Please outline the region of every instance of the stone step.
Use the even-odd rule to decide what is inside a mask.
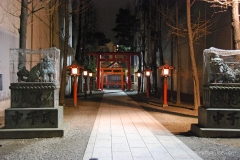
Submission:
[[[240,137],[240,129],[235,129],[219,128],[205,128],[197,124],[192,124],[191,127],[191,131],[192,131],[197,135],[201,137],[216,138],[227,138]]]
[[[70,126],[69,123],[62,123],[59,128],[35,128],[17,129],[0,129],[0,139],[17,139],[40,138],[46,138],[57,137],[61,137],[65,136],[68,131]]]

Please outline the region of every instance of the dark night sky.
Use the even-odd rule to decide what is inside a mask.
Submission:
[[[104,33],[108,39],[111,39],[116,45],[116,41],[114,38],[115,34],[116,33],[111,30],[115,27],[115,21],[116,15],[121,7],[124,8],[133,8],[134,0],[93,0],[93,3],[97,10],[98,16],[97,14],[98,22],[98,30]]]

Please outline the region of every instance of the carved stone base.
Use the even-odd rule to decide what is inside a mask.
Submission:
[[[197,135],[201,137],[240,137],[240,109],[220,108],[213,108],[199,107],[198,112],[199,113],[198,118],[198,124],[192,124],[191,127],[191,131],[192,131]]]
[[[23,128],[57,128],[62,124],[63,120],[63,109],[62,105],[54,108],[10,108],[5,110],[5,129],[11,129],[16,128],[14,129]]]
[[[240,110],[240,83],[226,83],[228,84],[222,83],[212,83],[214,84],[204,85],[203,88],[203,106],[213,108],[239,108]]]
[[[224,129],[222,128],[229,129],[240,129],[240,109],[221,108],[211,108],[199,107],[198,112],[199,113],[198,118],[198,124],[203,127],[210,128],[219,128]]]
[[[199,107],[198,112],[199,113],[198,118],[198,124],[192,124],[191,127],[191,131],[192,131],[196,134],[201,137],[240,137],[240,109],[213,108]]]
[[[203,88],[203,106],[198,108],[198,124],[192,124],[191,129],[196,135],[203,137],[240,137],[240,83],[212,83],[214,84],[205,85]]]
[[[10,90],[11,88],[11,108],[5,110],[5,123],[4,127],[0,129],[0,138],[6,139],[25,138],[40,138],[61,137],[65,135],[69,128],[69,124],[63,122],[63,106],[59,106],[59,86],[54,83],[42,83],[32,82],[30,83],[11,83]]]
[[[60,137],[64,136],[67,132],[69,127],[69,123],[63,123],[63,106],[57,106],[59,107],[51,108],[10,108],[5,110],[5,125],[4,127],[0,129],[0,138],[5,139],[29,138],[43,138]]]
[[[11,88],[11,108],[46,108],[55,107],[59,106],[59,85],[55,85],[55,84],[50,82],[40,83],[36,82],[33,82],[29,83],[11,83],[10,90]]]

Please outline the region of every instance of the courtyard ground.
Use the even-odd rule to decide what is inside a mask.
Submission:
[[[0,140],[0,159],[6,160],[19,159],[69,159],[80,159],[83,157],[98,111],[102,98],[103,92],[97,90],[92,96],[88,96],[85,100],[82,96],[78,98],[78,107],[73,107],[73,101],[71,97],[66,97],[66,105],[64,108],[64,121],[70,123],[70,127],[66,136],[61,138],[46,138],[20,139]],[[190,110],[192,104],[183,103],[183,106],[176,106],[172,103],[167,107],[161,107],[161,101],[152,95],[148,100],[143,93],[138,95],[136,91],[124,92],[130,97],[140,106],[149,113],[190,148],[202,158],[208,160],[240,160],[240,138],[203,138],[195,136],[190,130],[191,123],[197,123],[197,117],[198,115],[197,110]],[[0,127],[3,127],[4,123],[4,117],[0,117]]]

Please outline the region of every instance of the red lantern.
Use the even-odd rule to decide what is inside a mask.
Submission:
[[[166,61],[164,65],[159,67],[160,68],[157,68],[162,70],[161,75],[162,76],[164,77],[163,88],[163,107],[168,106],[167,99],[167,84],[168,86],[167,81],[167,77],[171,76],[170,75],[170,70],[175,68],[171,66],[170,67]]]
[[[73,65],[67,66],[67,69],[70,69],[70,72],[73,77],[74,77],[73,88],[73,98],[74,106],[77,106],[77,76],[81,75],[80,74],[80,70],[81,68],[83,69],[84,67],[77,64],[78,63],[74,61],[72,64]]]
[[[140,78],[142,74],[139,70],[138,72],[135,72],[138,79],[139,78]]]
[[[168,64],[166,61],[165,64],[159,67],[158,69],[162,70],[161,75],[161,76],[165,77],[169,77],[170,75],[170,70],[174,69],[175,68],[169,65]]]
[[[152,72],[153,72],[153,71],[149,69],[145,69],[144,72],[146,77],[150,77]]]
[[[147,79],[146,90],[146,97],[149,98],[150,86],[150,78],[151,74],[153,71],[147,68],[147,69],[144,70],[145,75]]]
[[[84,67],[79,65],[75,62],[73,62],[72,65],[68,66],[67,65],[67,69],[70,69],[70,72],[72,76],[79,76],[80,74],[80,69],[82,68],[83,70]]]

